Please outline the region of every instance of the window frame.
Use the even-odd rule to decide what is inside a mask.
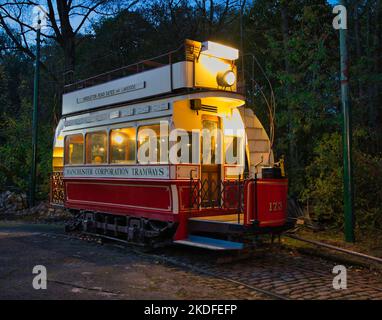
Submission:
[[[85,165],[95,166],[100,165],[106,165],[110,164],[109,161],[109,140],[108,142],[109,132],[110,130],[107,128],[101,129],[97,128],[99,129],[93,130],[85,131],[84,138],[85,136],[84,142],[85,140],[85,146],[84,150],[85,154],[84,161]],[[87,148],[87,138],[89,134],[102,133],[102,132],[106,134],[106,144],[105,148],[106,152],[106,161],[101,163],[97,164],[90,162],[88,164],[87,159],[87,153],[88,155]]]
[[[86,150],[85,141],[85,136],[83,132],[75,132],[77,133],[73,133],[65,135],[64,140],[64,166],[78,166],[86,164],[85,161],[85,148]],[[82,136],[83,142],[82,163],[77,164],[69,163],[67,161],[69,155],[67,153],[67,146],[68,148],[67,142],[68,138],[74,136]]]
[[[139,141],[138,136],[139,138],[139,131],[142,127],[146,127],[158,125],[160,129],[160,125],[161,121],[166,122],[169,129],[170,127],[170,123],[168,119],[160,119],[158,120],[146,123],[143,122],[136,126],[136,163],[139,164],[140,164],[138,161],[138,155]],[[150,162],[147,164],[145,165],[162,165],[169,164],[169,160],[167,156],[167,162],[161,162],[160,160],[160,151],[158,156],[159,158],[159,161],[155,162]],[[170,148],[169,141],[169,135],[167,135],[168,150]],[[160,136],[159,136],[160,138],[162,137]]]
[[[138,126],[131,125],[129,126],[123,126],[113,127],[108,129],[108,164],[111,165],[130,165],[137,164],[137,154],[138,146],[137,148],[138,142],[137,144],[138,138]],[[128,129],[134,129],[135,131],[135,146],[134,150],[135,154],[134,160],[129,160],[129,162],[119,163],[112,163],[111,154],[111,149],[112,145],[111,141],[112,135],[112,131],[119,130]]]

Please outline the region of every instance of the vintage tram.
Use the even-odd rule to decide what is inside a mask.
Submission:
[[[281,169],[275,165],[268,135],[252,110],[245,107],[245,100],[239,89],[235,62],[239,55],[238,50],[218,43],[187,40],[181,48],[164,55],[68,85],[63,96],[62,117],[56,129],[53,151],[53,171],[51,179],[51,204],[72,210],[82,230],[104,236],[152,246],[175,243],[217,250],[243,249],[243,238],[247,235],[282,232],[290,227],[287,218],[287,181]]]

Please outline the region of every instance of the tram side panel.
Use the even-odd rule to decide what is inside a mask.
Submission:
[[[65,178],[65,195],[66,193],[65,205],[67,208],[122,215],[134,216],[163,221],[176,221],[173,212],[177,210],[174,206],[178,204],[173,199],[177,197],[172,190],[170,181],[162,180],[141,181],[137,180],[101,179],[94,180],[92,179],[71,179]]]
[[[244,220],[246,225],[251,225],[255,224],[256,227],[263,228],[281,227],[285,225],[287,221],[287,205],[288,183],[288,179],[260,179],[256,180],[248,180],[245,187],[245,192],[244,199],[245,203],[244,208],[245,215]]]

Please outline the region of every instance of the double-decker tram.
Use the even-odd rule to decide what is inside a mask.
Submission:
[[[287,221],[287,181],[281,169],[275,165],[268,135],[252,110],[245,107],[245,98],[239,92],[235,62],[239,55],[238,50],[217,43],[186,40],[183,46],[177,50],[164,55],[68,85],[63,96],[62,117],[56,129],[53,153],[53,171],[51,181],[51,203],[71,210],[77,217],[81,230],[103,236],[151,246],[175,243],[219,250],[243,249],[243,239],[250,234],[280,233],[290,227]]]

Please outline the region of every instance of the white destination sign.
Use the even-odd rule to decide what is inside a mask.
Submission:
[[[103,166],[89,167],[87,166],[75,167],[68,166],[64,168],[64,177],[67,178],[97,177],[100,178],[141,178],[164,179],[169,178],[169,170],[168,166]]]
[[[129,92],[134,91],[145,88],[145,81],[137,83],[128,85],[127,85],[123,87],[108,90],[97,93],[82,97],[78,98],[77,99],[77,104],[88,102],[95,100],[106,98],[117,95],[122,94]]]

